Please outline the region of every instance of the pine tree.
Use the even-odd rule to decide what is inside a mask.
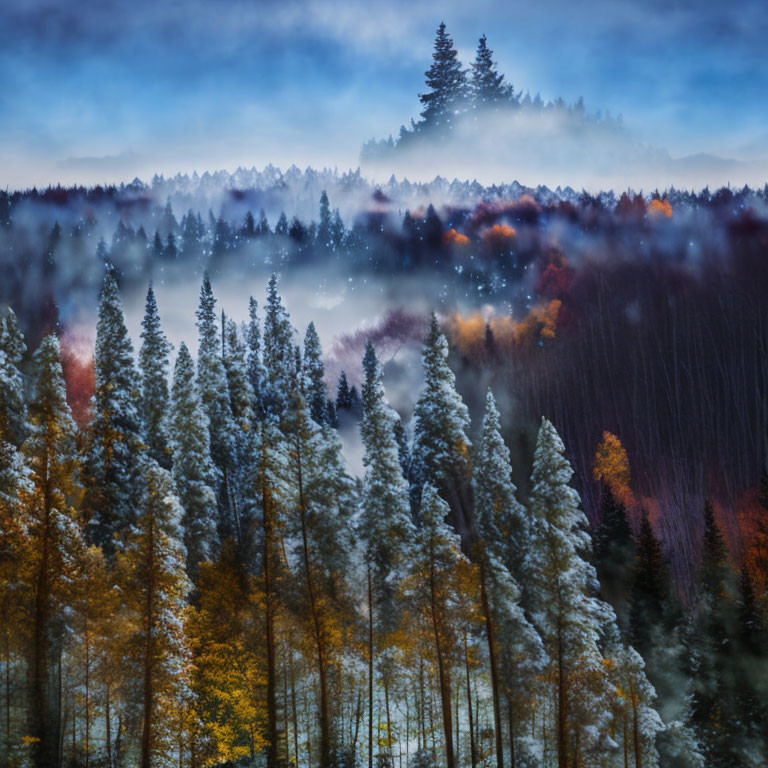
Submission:
[[[78,518],[74,506],[79,491],[78,482],[79,463],[75,441],[76,428],[66,399],[59,344],[55,336],[51,335],[44,338],[34,360],[36,372],[32,400],[29,411],[30,435],[24,446],[32,484],[31,494],[25,503],[30,542],[30,598],[28,625],[30,633],[29,700],[29,735],[34,738],[34,764],[40,768],[47,768],[54,763],[58,747],[58,731],[53,702],[49,662],[56,624],[60,621],[71,596],[69,592],[74,578],[72,567],[84,547]]]
[[[622,613],[626,603],[630,587],[630,568],[635,556],[635,545],[625,505],[614,494],[612,489],[604,482],[602,486],[600,515],[594,538],[594,549],[596,569],[601,587],[601,596],[612,605],[617,612]]]
[[[452,38],[446,31],[445,24],[441,22],[438,28],[434,45],[433,60],[429,69],[426,73],[426,84],[430,90],[418,96],[424,108],[421,115],[425,127],[443,130],[450,128],[456,120],[456,116],[463,107],[466,96],[466,75],[457,57]]]
[[[609,710],[608,687],[601,649],[601,637],[605,626],[616,620],[610,607],[593,596],[597,587],[596,572],[586,559],[591,543],[587,528],[587,517],[581,509],[578,494],[568,485],[574,473],[565,457],[563,444],[552,423],[542,418],[534,458],[529,509],[531,517],[530,543],[526,559],[528,609],[544,643],[549,659],[549,676],[554,686],[556,742],[559,768],[569,768],[571,751],[597,748],[609,727],[602,714]]]
[[[534,631],[524,616],[520,603],[520,591],[512,574],[521,572],[527,529],[525,511],[516,498],[509,453],[501,435],[500,416],[490,388],[487,393],[480,440],[476,452],[473,479],[475,510],[475,525],[471,555],[479,568],[481,604],[487,639],[493,701],[497,766],[503,768],[503,734],[501,716],[501,685],[498,635],[504,645],[508,688],[513,685],[519,689],[522,682],[520,656],[528,656],[532,667],[540,661]]]
[[[486,35],[482,35],[478,43],[475,60],[471,66],[471,74],[470,91],[474,109],[491,108],[497,108],[502,105],[511,103],[512,87],[504,82],[504,76],[497,72],[496,64],[493,60],[493,51],[488,48]]]
[[[408,507],[408,485],[402,473],[398,446],[395,438],[394,425],[399,419],[385,401],[382,368],[373,346],[369,340],[364,357],[363,415],[361,433],[365,453],[363,462],[366,469],[363,484],[361,527],[360,536],[365,543],[368,614],[368,737],[369,766],[373,759],[373,714],[374,670],[380,665],[386,682],[391,676],[391,663],[383,656],[388,637],[397,625],[398,612],[396,597],[398,586],[405,576],[408,545],[415,533]]]
[[[325,376],[322,353],[322,348],[313,322],[310,322],[305,335],[304,344],[303,366],[304,390],[307,401],[312,417],[317,424],[323,425],[328,423],[327,395],[325,384]]]
[[[668,593],[668,574],[662,551],[661,544],[655,534],[647,513],[643,511],[632,572],[629,618],[629,637],[633,646],[646,658],[657,633],[661,631],[665,603]]]
[[[326,250],[331,250],[333,246],[333,221],[330,208],[328,196],[324,189],[320,198],[320,206],[319,219],[316,236],[316,240],[319,246]]]
[[[300,584],[299,619],[305,621],[307,639],[313,650],[314,664],[318,677],[320,741],[319,762],[321,768],[330,768],[333,747],[338,744],[331,709],[330,677],[337,660],[339,640],[343,637],[343,617],[350,612],[345,607],[348,591],[344,584],[344,576],[349,570],[349,514],[351,510],[351,483],[344,470],[339,439],[334,430],[319,427],[313,420],[302,393],[295,388],[286,422],[288,457],[287,469],[293,491],[289,505],[293,511],[289,521],[295,543],[294,563]]]
[[[196,577],[200,562],[212,559],[216,543],[216,498],[214,490],[217,484],[217,471],[210,458],[210,439],[207,416],[202,408],[194,377],[194,365],[186,345],[181,343],[175,365],[171,396],[170,420],[170,447],[173,459],[173,479],[180,503],[184,512],[182,520],[183,540],[187,554],[187,569],[192,580]]]
[[[432,312],[427,336],[422,355],[425,383],[414,409],[414,440],[410,473],[412,500],[417,511],[422,487],[426,482],[432,484],[446,501],[451,509],[451,521],[464,542],[469,538],[472,512],[470,494],[471,468],[470,463],[469,418],[468,411],[455,387],[455,377],[447,362],[448,344],[439,327],[436,315]]]
[[[262,399],[262,394],[265,382],[265,373],[262,360],[261,349],[261,335],[258,317],[258,304],[251,296],[249,302],[249,320],[246,343],[247,349],[247,367],[248,377],[253,395],[253,411],[255,416],[262,417],[264,413]]]
[[[215,300],[209,278],[206,273],[201,289],[199,307],[196,314],[199,336],[197,370],[197,383],[203,409],[208,417],[211,457],[218,471],[219,482],[216,490],[219,515],[219,538],[235,537],[239,542],[241,532],[239,515],[240,511],[234,479],[236,459],[236,453],[234,436],[235,428],[229,396],[226,374],[222,357],[222,338],[217,327],[215,311]]]
[[[0,441],[19,448],[27,435],[25,392],[24,380],[20,369],[26,349],[26,345],[14,312],[9,308],[0,317]]]
[[[143,448],[139,410],[139,382],[133,359],[133,347],[126,328],[114,273],[110,268],[106,274],[99,307],[94,360],[95,378],[94,417],[90,427],[88,453],[85,471],[86,491],[83,505],[86,512],[93,542],[101,546],[109,556],[119,544],[122,534],[132,522],[135,511],[137,490],[140,485],[139,463]]]
[[[162,330],[157,304],[151,283],[147,293],[145,314],[142,323],[142,343],[139,353],[139,369],[141,380],[141,415],[148,455],[165,468],[170,468],[170,457],[165,420],[168,408],[168,370],[171,347]]]
[[[342,370],[337,384],[336,405],[337,412],[351,409],[353,405],[353,401],[351,391],[349,387],[345,371]]]
[[[141,768],[178,763],[179,734],[176,730],[173,712],[186,695],[189,678],[189,655],[184,628],[189,583],[185,571],[185,557],[181,527],[183,512],[174,492],[170,475],[150,460],[146,460],[142,469],[145,481],[138,514],[128,534],[119,562],[120,581],[132,625],[126,652],[136,683],[134,706],[141,712],[141,734],[136,764]]]
[[[266,374],[262,399],[267,416],[277,422],[286,411],[289,402],[292,383],[295,376],[295,354],[292,340],[293,332],[288,315],[277,292],[277,278],[273,273],[269,282],[267,304],[263,328],[263,361]]]

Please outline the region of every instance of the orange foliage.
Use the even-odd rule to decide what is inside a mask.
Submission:
[[[549,298],[564,298],[569,294],[575,270],[569,265],[563,253],[556,248],[551,248],[546,255],[546,266],[540,266],[541,273],[536,285],[536,293]]]
[[[757,592],[761,594],[768,584],[768,513],[760,503],[757,488],[747,492],[736,504],[736,516],[742,541],[742,562],[746,567],[752,579]]]
[[[626,451],[618,437],[608,431],[604,431],[602,440],[598,447],[594,457],[593,476],[596,480],[605,483],[610,489],[615,498],[623,503],[628,509],[634,506],[634,497],[630,485],[631,477],[628,456]]]
[[[455,228],[451,228],[444,234],[443,239],[444,243],[448,244],[452,243],[456,245],[463,246],[469,244],[469,238],[465,235],[458,232]]]
[[[483,233],[483,238],[486,242],[497,241],[495,242],[508,240],[516,236],[516,231],[512,227],[502,224],[496,224]]]
[[[664,199],[665,200],[653,199],[648,207],[648,213],[653,216],[664,216],[667,218],[671,218],[673,214],[673,210],[668,200]]]
[[[555,338],[558,317],[562,304],[560,300],[555,299],[546,303],[540,303],[531,307],[526,317],[519,321],[508,315],[493,315],[486,319],[480,312],[465,316],[457,313],[447,320],[446,329],[452,343],[458,347],[464,355],[475,356],[483,354],[487,338],[486,326],[490,328],[495,346],[499,350],[511,351],[516,347],[534,345],[542,340]]]

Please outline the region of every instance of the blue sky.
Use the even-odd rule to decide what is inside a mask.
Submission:
[[[316,0],[138,0],[89,4],[59,0],[0,0],[0,185],[19,186],[56,181],[130,179],[134,175],[273,164],[355,167],[362,140],[394,133],[418,113],[417,92],[421,89],[436,25],[444,19],[467,65],[480,35],[486,33],[501,68],[516,87],[571,101],[583,95],[589,109],[622,113],[628,126],[644,139],[680,155],[704,152],[745,159],[768,154],[768,5],[762,0],[662,0],[502,1],[400,0],[386,3]]]

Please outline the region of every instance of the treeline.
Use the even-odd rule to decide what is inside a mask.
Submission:
[[[233,760],[276,766],[368,767],[547,766],[762,765],[766,758],[765,594],[746,570],[736,574],[711,507],[706,505],[697,601],[684,611],[674,598],[658,539],[647,515],[633,533],[622,496],[605,476],[600,526],[590,533],[561,438],[546,417],[539,425],[527,498],[519,498],[496,404],[490,390],[473,442],[468,411],[456,389],[445,338],[433,314],[423,348],[424,385],[407,428],[386,402],[381,364],[372,345],[365,350],[363,391],[352,390],[343,376],[334,400],[326,391],[321,345],[312,323],[299,346],[273,276],[261,318],[253,298],[244,328],[218,312],[210,281],[204,278],[197,315],[197,359],[181,344],[173,368],[153,291],[149,288],[137,365],[125,325],[115,274],[108,269],[100,300],[95,351],[95,391],[91,423],[78,431],[68,405],[57,336],[50,333],[30,357],[12,311],[4,314],[0,331],[0,594],[3,665],[2,760],[10,766],[205,766]],[[356,480],[346,473],[336,424],[344,410],[359,418],[366,473]],[[603,454],[621,459],[621,452],[607,439]]]
[[[574,105],[568,105],[561,97],[545,102],[538,92],[532,99],[530,92],[516,91],[513,86],[498,69],[485,34],[479,38],[475,57],[468,70],[461,64],[452,38],[447,32],[445,23],[441,22],[436,33],[431,65],[425,73],[426,92],[418,94],[422,109],[419,122],[411,120],[410,128],[401,126],[398,138],[379,141],[373,139],[364,144],[361,157],[364,161],[385,157],[394,148],[405,148],[425,139],[432,141],[446,137],[459,125],[479,121],[473,128],[481,132],[490,115],[509,115],[519,110],[532,115],[551,114],[572,121],[575,125],[593,122],[613,131],[621,130],[622,122],[620,115],[616,120],[608,114],[589,116],[581,96]]]

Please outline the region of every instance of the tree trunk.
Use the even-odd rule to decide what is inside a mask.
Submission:
[[[309,553],[308,544],[308,536],[302,470],[302,458],[300,446],[296,444],[296,452],[298,467],[299,512],[301,527],[305,576],[305,583],[310,610],[316,650],[320,691],[320,768],[329,768],[331,756],[331,745],[330,722],[327,683],[327,650],[320,616]]]
[[[470,681],[470,674],[468,650],[467,638],[465,633],[465,657],[467,706],[470,742],[470,752],[471,768],[475,768],[477,761],[477,754],[474,729],[472,695]]]
[[[112,746],[111,731],[110,695],[110,690],[107,684],[105,692],[105,734],[106,742],[107,768],[113,768]]]
[[[154,553],[155,548],[154,511],[150,510],[146,569],[147,581],[145,608],[145,629],[146,637],[144,650],[143,671],[143,711],[140,768],[151,768],[153,741],[154,669],[154,638],[155,618],[154,614],[155,584],[155,570]]]
[[[452,721],[450,672],[448,666],[448,662],[444,655],[440,627],[440,622],[437,601],[437,588],[436,575],[434,571],[434,557],[430,556],[430,606],[435,645],[441,700],[441,706],[445,744],[446,764],[447,768],[455,768]]]
[[[373,680],[374,658],[373,631],[373,595],[371,566],[369,562],[367,569],[368,605],[369,620],[368,621],[368,648],[369,652],[368,667],[368,764],[369,768],[373,768]]]
[[[484,550],[480,555],[480,566],[481,600],[485,623],[488,647],[494,716],[494,724],[496,747],[496,758],[497,768],[503,768],[504,763],[503,756],[503,736],[501,722],[500,688],[498,670],[494,626],[487,589],[487,562]]]
[[[263,562],[262,566],[264,593],[267,676],[266,704],[267,716],[266,739],[266,768],[276,768],[278,761],[277,751],[278,747],[277,709],[276,692],[275,626],[276,601],[272,574],[275,523],[274,516],[274,503],[271,491],[267,483],[266,471],[267,467],[266,449],[262,438],[262,465],[261,488],[263,516]]]
[[[637,697],[635,691],[634,684],[630,684],[630,689],[633,717],[633,737],[635,764],[635,768],[642,768],[643,760],[642,751],[642,747],[639,730],[639,721],[637,703]]]
[[[557,734],[558,758],[558,768],[568,768],[568,748],[567,707],[566,697],[567,691],[564,663],[564,653],[562,631],[562,627],[558,624],[557,637]]]

